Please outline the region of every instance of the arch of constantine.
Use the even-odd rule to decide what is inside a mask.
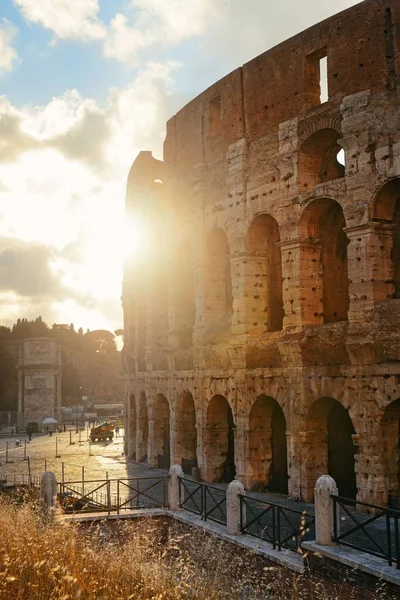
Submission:
[[[336,481],[341,495],[376,504],[387,504],[389,494],[400,495],[400,110],[400,3],[396,0],[367,0],[310,28],[238,68],[195,98],[168,121],[163,161],[156,160],[149,151],[138,154],[127,180],[126,216],[140,222],[147,237],[140,255],[125,264],[123,295],[127,397],[127,454],[152,466],[166,462],[198,466],[205,481],[241,480],[247,489],[268,489],[310,502],[317,477],[329,473]]]

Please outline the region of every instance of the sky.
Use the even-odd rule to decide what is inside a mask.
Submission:
[[[230,71],[280,42],[331,15],[356,4],[358,0],[163,0],[0,0],[0,325],[10,326],[19,318],[42,318],[48,323],[74,323],[76,328],[114,330],[122,326],[121,287],[123,258],[132,241],[124,225],[125,185],[130,166],[140,150],[152,150],[155,157],[161,159],[166,121],[191,99]]]

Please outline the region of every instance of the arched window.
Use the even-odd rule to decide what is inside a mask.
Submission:
[[[345,166],[338,161],[337,157],[341,149],[338,140],[341,136],[335,129],[327,128],[315,132],[306,139],[302,144],[299,151],[298,160],[298,187],[300,192],[309,190],[322,183],[344,177],[345,173]]]
[[[193,275],[192,253],[190,245],[185,242],[179,245],[176,261],[176,272],[174,296],[175,300],[175,317],[176,329],[180,348],[190,348],[192,345],[193,328],[195,321],[194,280]]]
[[[373,212],[373,220],[386,224],[392,225],[393,229],[392,246],[390,255],[392,266],[393,294],[392,298],[400,298],[400,177],[390,181],[383,186],[379,192],[375,201]]]
[[[205,268],[205,316],[206,324],[212,323],[227,315],[231,315],[233,311],[233,302],[230,257],[230,251],[226,235],[221,229],[214,229],[209,236],[206,245]]]
[[[312,202],[305,210],[300,221],[300,238],[303,243],[303,252],[300,267],[304,300],[308,310],[305,321],[311,323],[316,322],[330,323],[348,320],[347,313],[349,306],[349,287],[347,257],[347,250],[348,240],[344,230],[346,224],[342,208],[336,201],[329,199],[319,199]]]
[[[261,332],[268,331],[278,331],[282,329],[284,312],[283,308],[282,287],[282,268],[281,253],[279,245],[280,238],[278,225],[274,218],[266,214],[260,214],[253,220],[248,230],[246,238],[246,248],[250,255],[246,261],[246,319],[249,324],[250,330]]]

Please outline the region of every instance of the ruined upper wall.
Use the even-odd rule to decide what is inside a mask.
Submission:
[[[396,0],[367,0],[317,24],[262,54],[225,77],[203,92],[168,121],[164,151],[164,158],[167,163],[174,164],[178,175],[183,174],[197,165],[212,163],[223,159],[230,144],[244,137],[250,142],[275,132],[280,123],[296,117],[303,119],[321,112],[338,110],[343,97],[367,89],[373,94],[392,87],[395,79],[400,73],[399,56],[400,34],[400,2]],[[326,52],[328,62],[329,101],[321,104],[314,100],[318,94],[315,88],[315,70],[320,58]]]

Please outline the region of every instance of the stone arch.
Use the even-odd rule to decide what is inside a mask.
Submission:
[[[175,281],[175,324],[178,340],[179,347],[185,349],[192,347],[193,328],[195,323],[195,305],[193,264],[192,249],[188,242],[182,241],[178,247],[176,258],[175,270],[176,274]]]
[[[312,190],[316,185],[344,177],[345,173],[345,167],[337,161],[337,156],[342,148],[337,141],[342,136],[335,128],[329,127],[313,131],[308,137],[301,140],[298,155],[297,176],[298,188],[300,192]]]
[[[386,278],[393,281],[393,298],[400,298],[400,177],[389,181],[380,188],[374,200],[372,208],[372,220],[388,226],[392,229],[392,235],[386,235],[383,239],[385,243],[391,246],[381,251],[390,257],[390,272]]]
[[[383,477],[386,499],[388,504],[390,495],[400,496],[400,398],[391,402],[386,408],[380,421],[381,443],[381,447],[380,452],[382,457]]]
[[[129,398],[128,411],[128,422],[127,441],[128,457],[136,459],[136,448],[137,426],[137,421],[136,400],[134,394],[130,394]]]
[[[204,292],[205,314],[205,323],[210,324],[232,314],[233,310],[233,301],[231,271],[230,254],[230,250],[226,234],[222,229],[214,228],[207,238],[205,252]]]
[[[218,482],[228,482],[234,479],[236,471],[235,466],[234,439],[234,433],[235,427],[232,410],[227,399],[221,395],[216,395],[211,398],[207,408],[204,433],[205,473],[207,481]]]
[[[347,251],[348,240],[344,230],[346,224],[342,206],[333,199],[323,198],[312,201],[306,208],[301,217],[299,225],[300,239],[302,243],[302,255],[300,267],[301,275],[301,285],[305,302],[305,323],[328,323],[348,320],[347,312],[349,307],[349,289]]]
[[[281,251],[279,245],[280,239],[279,226],[275,219],[269,215],[264,213],[256,216],[251,223],[246,234],[246,251],[250,253],[246,258],[245,284],[246,288],[246,317],[251,331],[262,333],[266,331],[278,331],[282,329],[284,312],[283,306],[282,283],[282,264]]]
[[[170,464],[170,408],[167,398],[162,394],[156,394],[153,407],[153,454],[156,459],[157,457],[158,466],[162,468],[169,468]]]
[[[276,400],[264,395],[259,395],[251,408],[249,416],[249,468],[252,474],[248,484],[252,488],[266,488],[272,491],[288,494],[288,486],[287,450],[286,435],[286,420],[282,409]]]
[[[137,460],[141,462],[146,462],[148,459],[148,434],[149,430],[148,415],[148,406],[146,394],[142,391],[139,397],[139,401],[137,419],[138,426],[137,427],[137,450],[136,454],[137,456]]]
[[[353,437],[356,433],[349,413],[340,402],[331,397],[322,397],[314,402],[307,413],[306,420],[305,453],[302,461],[305,472],[306,489],[303,489],[303,496],[306,501],[312,501],[315,483],[320,475],[329,474],[335,479],[340,495],[345,497],[355,499],[357,492],[355,465],[355,458],[356,450]]]
[[[182,465],[184,472],[191,475],[191,468],[197,466],[196,454],[197,446],[196,412],[194,400],[192,395],[189,391],[185,391],[177,397],[175,409],[175,462]]]

